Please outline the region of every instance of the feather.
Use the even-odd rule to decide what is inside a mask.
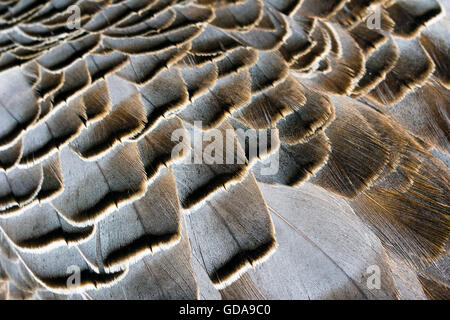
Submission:
[[[294,77],[290,76],[283,81],[283,82],[276,85],[270,85],[268,89],[258,94],[254,94],[252,97],[252,102],[246,106],[233,113],[233,116],[240,121],[255,129],[261,129],[275,125],[275,123],[281,119],[288,117],[292,113],[297,111],[306,103],[306,97],[299,82]]]
[[[176,18],[176,14],[173,9],[168,9],[160,12],[150,19],[141,23],[131,26],[127,28],[110,28],[103,33],[104,34],[110,37],[117,37],[117,38],[138,36],[143,35],[147,35],[157,33],[164,29],[168,27],[173,24]]]
[[[211,24],[216,26],[222,29],[237,30],[248,30],[259,22],[262,17],[263,11],[263,3],[258,0],[248,0],[242,2],[235,5],[229,6],[223,8],[219,8],[215,10],[215,17]]]
[[[293,31],[291,35],[287,37],[285,41],[279,49],[280,53],[282,54],[284,59],[290,64],[295,60],[310,50],[314,43],[312,40],[299,23],[292,21],[292,27]]]
[[[189,46],[185,45],[179,48],[177,47],[152,55],[131,57],[129,61],[117,74],[127,80],[142,86],[144,86],[154,79],[157,75],[173,64],[175,64],[186,52]]]
[[[147,20],[152,17],[168,8],[173,4],[174,0],[166,0],[150,1],[134,1],[132,6],[136,8],[133,13],[128,7],[128,11],[124,18],[120,18],[123,20],[116,25],[120,28],[126,28],[137,24]]]
[[[397,1],[387,8],[389,15],[395,23],[394,34],[404,37],[412,37],[416,35],[423,26],[442,13],[442,10],[438,1],[434,0],[431,1],[415,0],[408,1],[402,0]]]
[[[449,123],[450,110],[446,101],[450,100],[449,91],[431,79],[430,81],[423,86],[411,92],[400,102],[390,108],[389,113],[401,124],[411,132],[428,143],[438,148],[444,152],[448,153],[450,149]]]
[[[243,179],[246,172],[246,168],[245,164],[247,160],[241,147],[238,143],[232,126],[228,121],[224,121],[221,126],[203,134],[200,128],[188,127],[191,144],[191,153],[187,155],[185,163],[181,162],[173,168],[177,182],[177,186],[179,198],[183,209],[192,209],[211,197],[219,190],[225,190],[230,186]],[[205,157],[205,156],[226,155],[229,148],[229,158],[221,164],[216,163]],[[208,155],[208,149],[198,148],[203,145],[204,140],[212,143],[208,145],[212,148]],[[217,140],[215,139],[225,137],[224,141]],[[183,145],[187,142],[182,141]]]
[[[12,218],[0,221],[0,225],[7,237],[21,250],[32,252],[40,252],[49,251],[57,247],[70,245],[74,245],[80,242],[85,241],[93,235],[95,228],[91,226],[84,228],[79,228],[73,227],[59,217],[58,213],[48,204],[41,206],[36,206],[29,210],[29,216],[25,215],[19,215]],[[17,228],[18,224],[22,228]]]
[[[449,181],[448,1],[432,0],[73,0],[0,0],[0,298],[69,300],[124,299],[446,299],[448,295]],[[378,265],[381,276],[381,290],[371,289],[367,282]]]
[[[306,14],[312,16],[316,17],[325,18],[329,17],[338,11],[343,6],[346,1],[344,0],[336,0],[328,1],[320,0],[322,1],[305,0],[301,5],[300,10]]]
[[[370,185],[372,181],[376,179],[379,173],[386,164],[388,159],[388,151],[386,147],[375,132],[366,124],[364,119],[359,115],[357,109],[347,104],[342,100],[335,100],[336,120],[330,124],[325,132],[330,141],[331,151],[328,161],[312,180],[312,181],[328,190],[332,191],[345,197],[353,198]]]
[[[49,72],[42,68],[40,68],[40,77],[39,81],[36,86],[35,90],[39,97],[44,100],[60,88],[64,83],[65,79],[65,75],[63,72],[55,73]],[[48,113],[43,113],[41,108],[41,114],[40,118],[42,119]]]
[[[83,59],[84,56],[93,50],[95,50],[99,43],[100,37],[97,35],[92,35],[74,42],[72,42],[69,44],[65,43],[55,48],[47,53],[37,60],[38,63],[47,69],[51,71],[57,71],[70,66],[74,62],[79,59]]]
[[[161,52],[162,51],[184,44],[197,36],[202,32],[202,28],[195,25],[191,26],[190,25],[183,28],[177,29],[146,37],[139,36],[133,38],[132,42],[130,39],[120,39],[104,36],[103,41],[104,45],[111,49],[116,50],[122,53],[135,55]]]
[[[38,104],[36,102],[36,97],[32,88],[23,73],[19,69],[15,69],[8,72],[8,77],[2,80],[0,95],[0,108],[2,115],[0,122],[0,149],[10,148],[23,134],[26,130],[36,122],[39,117],[40,111]],[[19,90],[20,94],[13,94]]]
[[[385,78],[376,88],[371,91],[369,96],[377,102],[387,105],[399,102],[406,94],[409,90],[415,87],[420,87],[433,72],[435,67],[431,59],[417,40],[412,40],[396,39],[396,43],[399,48],[399,57],[393,69],[388,73],[387,73]]]
[[[7,171],[15,167],[22,156],[23,150],[23,145],[22,140],[19,140],[18,142],[9,148],[4,150],[0,150],[0,169],[3,171]]]
[[[265,299],[277,298],[290,299],[380,299],[395,298],[397,291],[386,253],[378,239],[363,224],[344,201],[320,188],[308,183],[296,188],[282,187],[259,184],[275,225],[275,229],[279,243],[279,250],[264,264],[249,272],[248,277],[252,284]],[[367,268],[372,265],[377,265],[381,271],[381,290],[367,288]],[[241,295],[246,291],[238,290]],[[279,272],[281,267],[285,272]],[[287,197],[289,201],[283,201]]]
[[[346,27],[353,27],[357,23],[363,20],[367,15],[370,11],[370,9],[375,7],[377,4],[382,3],[387,1],[385,0],[348,0],[341,9],[337,11],[333,18],[337,21],[342,25]]]
[[[227,192],[218,194],[203,206],[190,214],[187,220],[190,237],[194,243],[192,245],[194,254],[200,260],[216,288],[222,289],[235,280],[240,274],[268,259],[271,254],[276,247],[272,222],[257,187],[256,180],[249,174],[242,182],[230,187]],[[250,205],[245,208],[240,207],[238,199],[245,196]],[[217,246],[224,246],[221,250],[217,250]]]
[[[215,54],[232,49],[236,48],[240,45],[236,40],[225,32],[211,25],[207,25],[198,36],[192,41],[192,45],[191,52],[201,55],[208,55]]]
[[[2,173],[2,186],[0,200],[0,215],[6,215],[17,208],[20,208],[33,201],[41,189],[43,182],[43,170],[41,165],[37,165],[28,169],[15,169],[7,173]]]
[[[190,300],[194,299],[198,297],[198,290],[190,260],[190,250],[185,227],[183,221],[181,240],[170,250],[158,252],[150,258],[146,256],[136,264],[131,266],[125,278],[115,287],[86,292],[88,296],[95,299],[145,300],[152,299],[179,300],[183,299]]]
[[[244,45],[253,47],[262,50],[273,50],[279,48],[283,42],[290,34],[289,30],[285,28],[286,24],[286,20],[283,15],[279,14],[277,11],[264,8],[263,11],[263,17],[260,22],[261,24],[264,20],[265,15],[268,22],[274,26],[274,30],[265,30],[261,28],[256,27],[251,29],[247,32],[241,32],[235,31],[229,33],[237,39],[240,43]]]
[[[359,24],[352,29],[350,33],[357,43],[362,50],[365,56],[369,55],[380,46],[388,40],[381,32],[374,30],[369,29],[364,22]]]
[[[31,296],[36,289],[40,287],[38,283],[34,280],[29,272],[24,265],[20,260],[12,261],[7,260],[2,258],[0,262],[5,273],[9,280],[9,283],[14,285],[14,287],[23,292],[27,293],[27,296]]]
[[[206,63],[199,67],[190,67],[186,63],[187,67],[181,70],[181,74],[186,85],[189,97],[189,101],[192,101],[196,98],[200,96],[204,93],[211,87],[215,84],[218,78],[218,67],[213,63]]]
[[[91,271],[89,267],[75,247],[70,248],[66,247],[61,247],[47,253],[43,253],[38,255],[31,253],[21,253],[20,257],[35,280],[43,287],[51,290],[56,293],[66,294],[89,289],[106,287],[124,276],[126,272],[122,271],[117,273],[107,274],[97,274]],[[69,282],[67,276],[71,274],[71,266],[76,266],[80,272],[80,283],[74,282]],[[42,268],[41,258],[47,261],[51,261],[50,267]]]
[[[290,15],[296,11],[299,7],[302,1],[300,0],[272,0],[268,2],[275,8],[279,11],[286,15]]]
[[[26,133],[23,139],[24,149],[20,164],[21,167],[27,167],[41,162],[45,160],[53,154],[61,149],[80,134],[84,126],[84,122],[86,117],[85,112],[85,106],[78,101],[69,105],[59,106],[48,119]]]
[[[156,254],[161,251],[168,250],[179,243],[181,237],[180,216],[180,209],[175,191],[175,181],[171,171],[162,169],[157,177],[149,185],[145,194],[141,199],[115,212],[96,224],[95,235],[78,246],[83,255],[95,268],[97,272],[104,272],[111,273],[126,269],[130,266],[135,264],[145,257]],[[119,223],[121,228],[116,227]]]
[[[450,49],[448,41],[450,36],[449,31],[449,22],[445,20],[444,21],[440,20],[440,21],[423,30],[420,36],[420,42],[431,58],[432,58],[436,68],[435,73],[444,86],[448,88],[450,87],[450,80],[449,76],[450,72],[450,66],[448,57],[448,53]]]
[[[87,67],[85,61],[79,60],[65,70],[65,80],[63,85],[57,90],[53,96],[53,100],[54,108],[57,108],[59,105],[69,101],[73,97],[78,94],[89,85],[91,81]]]
[[[79,155],[85,159],[93,160],[101,158],[104,154],[114,149],[118,144],[122,144],[122,141],[132,137],[138,134],[144,129],[146,120],[145,109],[142,101],[139,95],[135,95],[116,106],[114,106],[112,111],[103,119],[86,129],[71,143],[70,147]]]
[[[144,168],[139,156],[137,147],[135,143],[129,143],[124,148],[110,152],[109,154],[95,162],[86,162],[82,160],[72,151],[66,147],[61,155],[61,160],[63,168],[63,177],[66,182],[64,192],[56,199],[52,203],[55,208],[62,215],[73,225],[85,226],[101,219],[110,212],[132,201],[141,198],[146,192],[146,177]]]
[[[216,81],[215,85],[192,103],[185,106],[180,113],[180,117],[191,124],[195,124],[195,121],[199,121],[207,128],[212,128],[216,127],[222,123],[227,114],[233,113],[231,112],[242,107],[250,100],[251,94],[251,79],[249,71],[244,69],[236,73],[231,74]]]
[[[325,29],[317,26],[313,30],[311,36],[311,40],[313,44],[307,51],[302,54],[298,55],[297,59],[291,65],[292,69],[300,72],[305,71],[316,63],[328,53],[331,49],[331,41],[328,32],[325,31]]]
[[[180,110],[183,105],[188,102],[188,93],[186,85],[179,71],[175,69],[167,69],[160,73],[155,80],[150,83],[146,86],[142,88],[141,93],[142,100],[146,109],[147,115],[147,119],[144,130],[134,137],[139,138],[150,130],[162,119],[175,113]]]
[[[278,121],[277,126],[280,134],[280,138],[282,142],[290,145],[305,142],[312,137],[322,129],[326,129],[328,125],[334,118],[334,107],[330,100],[327,96],[304,87],[305,104],[298,107],[295,106],[291,108],[295,111],[293,113]],[[301,86],[297,86],[299,90]]]
[[[220,78],[224,77],[234,72],[236,73],[242,70],[242,69],[252,67],[256,63],[258,58],[257,51],[252,49],[244,48],[239,48],[230,52],[225,56],[217,59],[216,63],[218,70],[218,74]]]
[[[128,60],[126,56],[114,51],[110,53],[105,55],[90,55],[86,58],[86,62],[91,79],[92,84],[101,79],[105,79],[106,76],[112,73],[124,65]]]
[[[178,163],[188,156],[186,150],[190,150],[190,146],[189,135],[182,122],[182,121],[177,118],[172,118],[162,122],[140,140],[138,145],[140,156],[146,172],[148,184],[149,184],[163,167],[167,167],[173,163]],[[180,153],[176,154],[172,151],[181,147]]]
[[[330,142],[325,134],[320,133],[306,142],[292,145],[281,144],[278,153],[272,154],[268,160],[273,162],[277,160],[273,157],[279,157],[279,169],[277,173],[272,175],[266,175],[261,173],[255,174],[259,181],[292,186],[298,185],[314,175],[327,163],[331,149]]]
[[[339,38],[343,49],[340,57],[335,57],[332,51],[330,58],[331,71],[327,73],[319,73],[315,75],[307,82],[310,86],[322,89],[324,91],[340,95],[350,94],[357,82],[360,80],[364,73],[365,59],[361,49],[350,35],[346,34],[342,28],[338,26],[334,26]]]
[[[385,80],[386,76],[395,66],[399,57],[399,49],[395,42],[391,38],[387,42],[372,53],[365,63],[366,72],[358,82],[353,91],[353,94],[366,94],[376,87],[381,82]]]
[[[108,6],[103,10],[95,14],[92,18],[84,27],[87,31],[92,32],[99,32],[109,27],[109,26],[117,24],[123,21],[127,18],[134,13],[134,10],[141,10],[148,6],[148,2],[143,0],[140,4],[135,1],[132,4],[134,8],[127,6],[123,3],[119,3],[116,5]]]

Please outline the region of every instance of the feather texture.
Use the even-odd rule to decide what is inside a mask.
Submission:
[[[449,299],[448,240],[450,232],[449,165],[449,75],[450,67],[449,6],[446,0],[186,0],[104,0],[0,1],[0,299],[445,299]],[[374,266],[381,270],[381,291],[369,288],[367,270]]]

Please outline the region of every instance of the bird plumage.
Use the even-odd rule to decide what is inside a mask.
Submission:
[[[447,0],[98,0],[0,0],[0,298],[77,299],[338,299],[402,299],[449,298],[450,287],[448,267],[449,200],[449,4]],[[381,290],[368,286],[367,271],[374,266],[381,270]],[[231,161],[208,162],[197,147],[199,136],[207,136],[210,158]],[[274,173],[266,174],[268,162],[279,166]],[[80,281],[72,281],[74,269]],[[245,134],[255,132],[255,140]]]

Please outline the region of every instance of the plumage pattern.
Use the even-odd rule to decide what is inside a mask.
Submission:
[[[307,299],[344,299],[449,298],[450,286],[448,263],[450,223],[449,145],[450,65],[449,8],[447,0],[95,0],[2,0],[0,10],[0,299]],[[366,286],[366,269],[374,265],[382,269],[381,291]],[[268,162],[278,166],[276,173],[266,174]],[[204,150],[196,147],[204,136]]]

